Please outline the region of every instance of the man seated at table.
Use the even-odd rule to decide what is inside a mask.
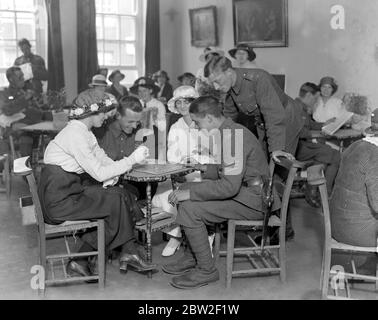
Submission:
[[[114,121],[109,122],[103,129],[102,132],[98,131],[95,134],[98,140],[100,147],[104,149],[106,153],[112,160],[117,161],[126,157],[127,157],[135,151],[137,142],[136,141],[136,133],[141,128],[140,123],[143,116],[143,108],[139,99],[135,97],[124,97],[121,101],[120,101]],[[123,182],[124,187],[135,194],[136,198],[140,200],[146,198],[146,183],[130,182]],[[153,184],[152,191],[153,195],[156,191],[157,185]]]
[[[314,107],[319,95],[319,87],[313,83],[307,82],[301,86],[298,99],[297,97],[295,101],[298,117],[301,117],[301,125],[300,138],[296,154],[296,159],[300,161],[313,161],[324,165],[324,171],[327,184],[327,189],[330,196],[331,193],[338,170],[340,161],[340,153],[326,144],[318,143],[312,141],[311,130],[321,130],[322,127],[327,124],[316,123],[312,118]],[[310,188],[308,187],[306,194],[306,199],[311,206],[319,207],[320,205],[316,195],[316,189]]]
[[[34,91],[25,89],[25,83],[23,73],[19,67],[12,67],[6,70],[6,76],[10,85],[0,96],[0,112],[9,120],[9,124],[12,123],[12,128],[15,129],[27,125],[31,125],[42,121],[43,112],[40,109],[35,98],[36,95]],[[31,155],[33,146],[33,137],[26,133],[20,133],[19,138],[19,145],[21,156],[26,156]]]
[[[224,222],[230,219],[257,220],[263,219],[262,188],[262,175],[269,175],[268,164],[260,143],[254,135],[248,129],[225,118],[222,112],[222,106],[216,98],[211,96],[204,96],[195,100],[190,107],[190,114],[197,127],[211,135],[218,135],[223,140],[221,165],[207,165],[202,168],[204,181],[200,182],[185,183],[169,195],[169,201],[173,204],[178,204],[178,213],[176,221],[182,228],[185,233],[190,249],[185,251],[184,257],[172,264],[166,265],[162,268],[166,273],[178,275],[172,279],[171,284],[175,287],[183,289],[190,289],[199,287],[219,280],[219,274],[211,253],[206,225]],[[276,201],[275,207],[279,206],[279,201]]]

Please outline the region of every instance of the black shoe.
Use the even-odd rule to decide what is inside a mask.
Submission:
[[[165,265],[161,268],[165,273],[173,275],[182,275],[194,269],[196,265],[196,262],[194,258],[190,257],[184,255],[184,256],[175,262],[170,264]]]
[[[98,271],[98,261],[97,256],[96,256],[89,258],[88,264],[88,268],[91,274],[97,276],[99,274]]]
[[[172,278],[170,284],[175,287],[181,289],[193,289],[201,287],[209,284],[210,283],[215,282],[219,280],[219,271],[216,269],[210,272],[205,272],[199,269],[194,269],[186,274]]]
[[[130,266],[134,271],[139,272],[143,272],[152,271],[157,269],[157,265],[155,264],[150,263],[146,261],[139,256],[139,254],[122,254],[120,258],[120,272],[125,274]]]
[[[88,265],[83,265],[73,260],[70,260],[67,265],[66,268],[68,275],[72,277],[88,277],[93,276],[88,267]],[[91,283],[95,283],[99,281],[96,279],[92,280],[87,280],[84,282]]]

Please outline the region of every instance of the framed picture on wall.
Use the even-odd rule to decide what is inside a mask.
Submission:
[[[288,47],[288,0],[233,0],[233,14],[234,30],[235,44],[246,43],[253,47]]]
[[[215,6],[211,6],[207,7],[194,9],[189,10],[190,19],[191,35],[191,42],[192,46],[199,47],[218,46],[217,16],[217,12]]]

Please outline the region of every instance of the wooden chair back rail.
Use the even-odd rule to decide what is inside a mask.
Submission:
[[[348,279],[358,279],[368,281],[375,281],[376,292],[378,289],[378,266],[377,264],[376,276],[361,275],[357,273],[353,259],[352,261],[353,273],[344,272],[343,274],[346,297],[339,296],[337,286],[334,290],[334,296],[328,294],[329,287],[330,275],[334,275],[337,273],[333,270],[331,270],[331,260],[332,250],[335,250],[352,253],[377,252],[378,246],[378,237],[377,240],[377,248],[368,248],[351,246],[346,244],[335,241],[332,237],[331,226],[329,202],[324,174],[322,165],[315,165],[307,169],[308,175],[308,183],[319,188],[321,198],[324,223],[324,244],[322,264],[320,284],[322,299],[351,299],[351,292]]]

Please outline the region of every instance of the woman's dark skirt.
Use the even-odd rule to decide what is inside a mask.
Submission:
[[[88,180],[77,174],[64,171],[61,167],[52,165],[47,165],[42,169],[40,182],[38,190],[45,222],[49,224],[60,224],[66,221],[73,221],[103,219],[105,220],[105,238],[107,250],[111,250],[124,244],[134,238],[134,228],[136,217],[142,215],[136,204],[135,200],[131,193],[121,188],[115,187],[110,187],[106,190],[99,184],[88,183]],[[90,245],[95,249],[97,248],[97,232],[89,232],[83,235],[82,240]]]

